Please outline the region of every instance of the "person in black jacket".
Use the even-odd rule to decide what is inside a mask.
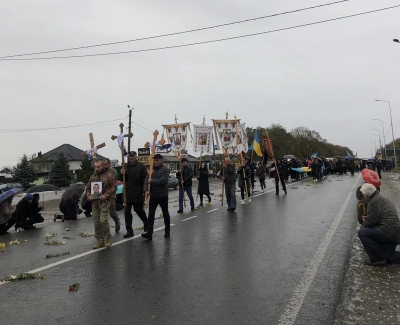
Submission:
[[[283,190],[284,190],[285,194],[287,194],[284,177],[285,170],[285,166],[283,162],[279,159],[275,162],[277,163],[273,162],[271,165],[271,168],[275,167],[275,179],[276,191],[275,195],[279,195],[279,181],[281,182]]]
[[[144,238],[148,240],[152,240],[153,228],[154,227],[155,213],[157,206],[160,205],[163,215],[165,227],[165,232],[164,237],[170,237],[170,215],[168,209],[168,187],[169,171],[168,167],[163,164],[163,158],[161,154],[155,154],[153,158],[154,169],[151,175],[151,179],[149,181],[149,175],[146,176],[143,187],[143,192],[146,196],[149,195],[149,207],[147,227],[147,232],[140,235]],[[150,193],[148,193],[148,184],[150,184]]]
[[[251,172],[250,168],[247,163],[246,165],[242,165],[237,171],[238,176],[239,174],[239,180],[238,185],[241,190],[241,205],[245,204],[244,200],[245,198],[245,193],[247,194],[248,202],[249,203],[251,203]]]
[[[188,166],[188,159],[186,158],[182,158],[181,161],[181,165],[176,175],[179,181],[179,209],[176,213],[183,213],[183,199],[184,193],[185,191],[190,201],[191,211],[194,211],[194,201],[192,193],[192,179],[194,174],[192,168]]]
[[[375,167],[376,165],[377,172],[378,174],[380,179],[382,179],[381,175],[382,167],[382,162],[379,158],[376,162]]]
[[[144,228],[144,232],[147,232],[147,224],[148,222],[146,214],[143,207],[144,205],[143,186],[145,179],[147,175],[147,171],[145,165],[137,160],[137,153],[134,151],[130,151],[128,158],[128,162],[125,166],[126,169],[121,169],[121,175],[125,175],[126,193],[126,199],[124,215],[125,217],[125,224],[127,232],[123,237],[126,238],[133,237],[134,235],[132,225],[133,216],[131,211],[132,207],[143,223]]]
[[[200,196],[200,205],[198,206],[203,206],[203,195],[207,196],[208,200],[207,206],[211,205],[211,200],[209,188],[209,175],[208,170],[205,163],[202,163],[199,170],[198,185],[198,193]]]
[[[40,211],[44,210],[44,206],[39,207],[40,196],[36,193],[37,194],[33,194],[32,207],[32,213],[31,217],[34,219],[34,223],[42,223],[44,220],[43,216],[42,218]]]
[[[16,217],[17,221],[16,227],[20,227],[25,230],[30,230],[36,228],[32,225],[35,223],[33,218],[32,217],[32,207],[33,195],[29,193],[24,197],[24,198],[19,201],[16,207],[16,211],[14,213],[13,217]]]
[[[234,212],[236,208],[236,194],[235,196],[236,188],[236,176],[235,167],[231,162],[230,158],[226,157],[224,160],[224,164],[223,164],[221,172],[222,178],[221,178],[224,184],[224,187],[226,195],[226,202],[227,200],[228,207],[227,211],[232,212]]]

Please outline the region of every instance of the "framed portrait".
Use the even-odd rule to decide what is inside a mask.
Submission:
[[[207,141],[208,135],[205,133],[200,133],[198,136],[198,145],[207,145]]]
[[[231,129],[223,129],[223,140],[224,142],[228,142],[232,141],[231,134]]]
[[[98,199],[102,194],[102,182],[91,182],[91,197],[94,199]]]
[[[174,145],[177,146],[178,146],[182,144],[181,139],[181,133],[178,133],[174,134]]]

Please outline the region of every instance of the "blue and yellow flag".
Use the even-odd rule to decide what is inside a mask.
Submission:
[[[253,150],[257,155],[261,157],[262,155],[262,153],[259,139],[257,130],[256,130],[253,142],[249,149],[249,150]]]

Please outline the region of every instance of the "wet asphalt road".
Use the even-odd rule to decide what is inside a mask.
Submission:
[[[119,235],[113,235],[114,246],[97,251],[90,250],[95,240],[78,236],[80,231],[94,231],[90,218],[49,224],[42,228],[0,237],[0,242],[8,243],[17,238],[22,244],[7,246],[0,255],[0,277],[31,271],[47,275],[45,280],[29,280],[0,284],[0,324],[135,324],[330,324],[333,320],[334,307],[339,298],[344,268],[349,256],[352,236],[355,229],[355,195],[354,186],[360,182],[357,173],[356,177],[331,177],[322,184],[314,185],[310,181],[288,186],[288,195],[275,196],[272,183],[267,185],[272,192],[255,194],[251,204],[239,205],[235,213],[230,213],[215,200],[211,206],[192,212],[187,208],[184,214],[176,215],[176,203],[170,203],[171,218],[171,238],[164,238],[162,228],[153,235],[153,241],[145,241],[139,236],[123,241],[124,228]],[[60,246],[45,246],[45,233],[57,233],[53,240],[68,236],[76,239],[64,239],[67,244]],[[46,259],[44,254],[69,251],[71,255]],[[68,286],[77,282],[81,285],[77,292],[68,292]],[[155,229],[163,226],[162,219],[156,220]],[[342,206],[350,192],[349,205]],[[86,230],[66,231],[66,227]],[[330,232],[333,238],[325,242]],[[136,217],[134,226],[141,224]],[[321,251],[324,241],[327,247]]]

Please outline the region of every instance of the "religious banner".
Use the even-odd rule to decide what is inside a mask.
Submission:
[[[272,141],[270,137],[269,136],[265,136],[263,137],[264,147],[264,156],[268,157],[266,158],[269,159],[273,160],[275,159],[273,150]]]
[[[238,129],[238,133],[237,138],[238,138],[237,143],[237,151],[239,152],[243,152],[247,153],[249,149],[248,144],[248,139],[247,137],[245,123],[241,124],[239,119]]]
[[[186,149],[186,147],[188,140],[188,130],[190,126],[190,123],[180,123],[182,124],[163,125],[167,142],[167,143],[171,145],[170,148],[174,148],[173,149],[175,153],[180,152],[181,152]]]
[[[219,141],[219,145],[221,150],[227,152],[232,149],[236,149],[238,144],[237,133],[238,120],[229,120],[213,120],[215,133],[217,141]]]
[[[212,140],[213,126],[199,125],[194,125],[194,136],[193,149],[195,152],[208,153],[212,152]]]

